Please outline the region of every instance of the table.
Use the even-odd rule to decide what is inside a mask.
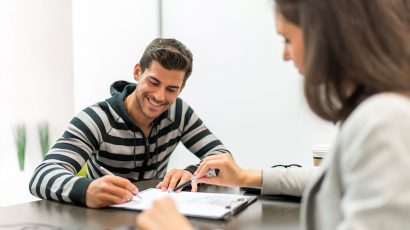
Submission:
[[[45,200],[26,203],[0,208],[0,229],[68,229],[72,230],[77,229],[134,229],[126,226],[131,226],[135,225],[135,219],[139,212],[134,211],[108,208],[100,209],[95,209],[87,208],[71,204],[66,204],[58,202]],[[281,229],[288,230],[299,229],[299,216],[300,204],[297,199],[281,196],[258,196],[258,200],[236,215],[227,220],[212,220],[197,218],[189,218],[189,221],[198,229],[250,229],[254,230],[259,229]],[[236,188],[231,188],[215,186],[201,185],[201,191],[206,192],[219,192],[239,194],[244,192]],[[155,186],[159,181],[151,180],[136,183],[140,190]],[[23,228],[31,225],[32,228]],[[55,228],[59,226],[64,228]]]

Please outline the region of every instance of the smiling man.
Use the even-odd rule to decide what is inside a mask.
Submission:
[[[134,77],[138,84],[121,81],[114,82],[111,87],[111,97],[104,101],[95,104],[85,109],[73,118],[63,135],[49,151],[44,160],[36,169],[30,183],[30,190],[33,195],[46,199],[77,203],[94,208],[98,208],[113,204],[119,204],[131,199],[139,190],[131,182],[157,178],[164,178],[162,182],[158,184],[157,188],[172,189],[182,182],[189,179],[196,168],[195,164],[183,169],[173,169],[166,173],[169,158],[180,141],[200,159],[210,155],[229,152],[221,142],[208,130],[189,105],[178,97],[192,71],[192,53],[181,43],[174,39],[155,39],[148,46],[134,70]],[[86,163],[88,167],[86,177],[75,176]],[[115,175],[105,175],[101,167],[105,168]],[[191,191],[196,191],[198,187],[194,184]]]

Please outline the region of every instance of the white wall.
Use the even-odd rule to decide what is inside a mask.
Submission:
[[[227,0],[223,1],[215,0],[202,1],[180,0],[165,0],[164,5],[164,36],[178,38],[190,47],[194,55],[194,71],[182,94],[183,98],[191,104],[207,125],[224,143],[233,153],[240,165],[253,168],[268,167],[278,163],[297,163],[308,166],[312,165],[311,147],[315,144],[332,142],[336,131],[333,126],[321,121],[310,112],[303,96],[302,86],[303,80],[296,71],[292,63],[285,63],[282,59],[283,41],[276,33],[274,22],[273,6],[269,0]],[[181,148],[173,159],[172,164],[181,167],[192,161],[185,149]]]
[[[50,127],[51,143],[55,141],[62,133],[73,113],[72,62],[71,21],[71,2],[64,0],[2,0],[0,4],[0,26],[2,33],[0,37],[0,75],[1,79],[0,90],[0,97],[2,108],[0,115],[2,122],[6,121],[0,132],[0,145],[3,149],[0,153],[0,183],[3,187],[0,191],[0,206],[33,199],[28,190],[28,181],[35,167],[41,160],[40,147],[37,134],[37,124],[45,120],[49,122]],[[18,171],[18,163],[12,130],[15,125],[20,122],[24,122],[27,127],[27,140],[25,172]]]
[[[158,36],[158,22],[157,1],[151,0],[124,0],[120,1],[112,0],[73,0],[73,37],[74,47],[73,51],[74,59],[74,106],[76,113],[88,106],[105,99],[109,97],[109,87],[114,81],[119,80],[133,81],[133,72],[135,64],[139,61],[142,53],[149,42]]]

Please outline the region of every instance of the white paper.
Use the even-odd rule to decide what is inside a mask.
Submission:
[[[141,199],[135,196],[132,201],[122,204],[116,205],[112,205],[109,207],[121,208],[135,210],[144,210],[151,207],[153,201],[165,196],[170,196],[175,201],[178,211],[185,215],[199,217],[203,217],[215,219],[219,219],[233,212],[237,206],[255,199],[255,196],[248,196],[231,194],[215,193],[189,192],[184,192],[174,193],[164,192],[160,189],[155,189],[151,188],[138,193],[143,198]]]

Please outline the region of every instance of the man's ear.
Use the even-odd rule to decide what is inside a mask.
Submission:
[[[142,73],[141,72],[141,67],[139,63],[137,63],[134,68],[134,78],[137,82],[138,81]]]

